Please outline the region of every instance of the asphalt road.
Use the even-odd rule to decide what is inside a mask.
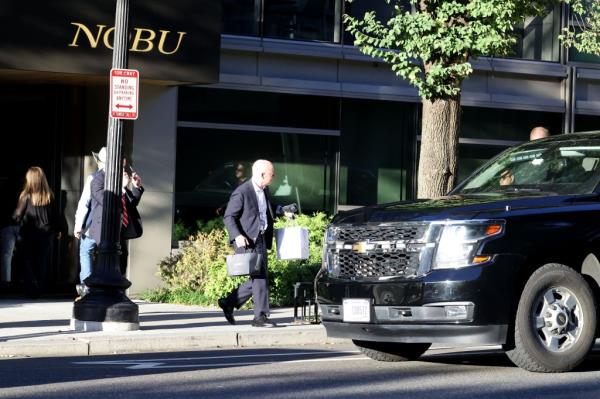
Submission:
[[[457,399],[462,398],[541,398],[545,399],[564,398],[600,398],[600,353],[595,353],[576,371],[563,374],[537,374],[524,371],[513,366],[500,350],[487,348],[457,349],[440,349],[427,352],[420,361],[401,363],[380,363],[364,357],[352,346],[335,345],[284,349],[276,348],[237,350],[225,350],[70,358],[52,358],[6,359],[0,360],[0,398],[71,398],[92,399],[141,398],[145,399],[198,398],[408,398],[426,399],[431,398]]]

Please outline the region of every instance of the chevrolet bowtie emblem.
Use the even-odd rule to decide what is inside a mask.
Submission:
[[[357,242],[352,245],[352,250],[358,253],[366,253],[367,251],[367,243],[364,241],[360,241],[362,242]]]

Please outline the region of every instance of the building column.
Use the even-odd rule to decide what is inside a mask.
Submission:
[[[127,277],[132,283],[130,296],[160,286],[161,282],[156,275],[159,261],[171,253],[174,200],[177,118],[177,88],[145,85],[140,88],[139,117],[134,123],[133,144],[131,160],[133,169],[142,176],[142,183],[145,190],[138,208],[143,222],[143,236],[129,241],[129,261]]]

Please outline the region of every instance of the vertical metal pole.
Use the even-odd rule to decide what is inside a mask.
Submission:
[[[343,22],[342,20],[343,10],[345,2],[342,0],[335,0],[334,7],[335,7],[334,12],[334,29],[333,42],[337,44],[342,44],[342,35],[344,31],[343,28]]]
[[[99,258],[95,269],[104,275],[111,275],[115,281],[118,273],[120,277],[119,266],[121,215],[121,209],[122,159],[122,152],[123,120],[109,117],[107,136],[107,156],[105,176],[101,236],[101,242],[99,246]],[[127,68],[128,60],[129,0],[116,0],[116,9],[113,54],[112,67],[122,69]],[[132,283],[123,278],[118,285],[122,290],[128,288]],[[102,283],[93,279],[91,287]]]
[[[575,132],[576,107],[577,95],[577,87],[578,75],[576,66],[572,66],[570,90],[570,107],[569,111],[570,115],[569,118],[570,122],[569,129],[569,133]]]
[[[124,292],[132,283],[121,275],[119,266],[120,252],[121,209],[123,120],[110,117],[108,122],[107,143],[107,157],[104,187],[101,233],[101,241],[99,245],[98,258],[92,274],[85,282],[90,288],[90,293],[75,303],[73,314],[75,329],[88,331],[93,330],[139,330],[139,317],[138,306],[127,298]],[[128,67],[129,0],[116,0],[115,27],[112,68],[123,69]]]

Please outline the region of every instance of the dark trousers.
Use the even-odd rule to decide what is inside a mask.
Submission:
[[[254,315],[255,319],[263,315],[268,316],[270,312],[269,308],[269,304],[267,260],[267,252],[264,237],[262,234],[256,240],[254,249],[259,253],[263,255],[262,257],[261,274],[254,276],[250,276],[249,279],[234,290],[226,297],[227,304],[234,306],[239,309],[244,303],[252,297],[254,305]],[[245,252],[244,248],[236,248],[236,253]]]
[[[119,262],[120,270],[122,276],[126,276],[126,273],[128,261],[128,240],[122,239],[121,238],[120,245],[120,251],[121,249]]]
[[[47,282],[47,276],[53,237],[53,233],[43,233],[30,233],[23,236],[22,247],[23,251],[22,270],[22,275],[27,293],[32,296],[38,296]]]

